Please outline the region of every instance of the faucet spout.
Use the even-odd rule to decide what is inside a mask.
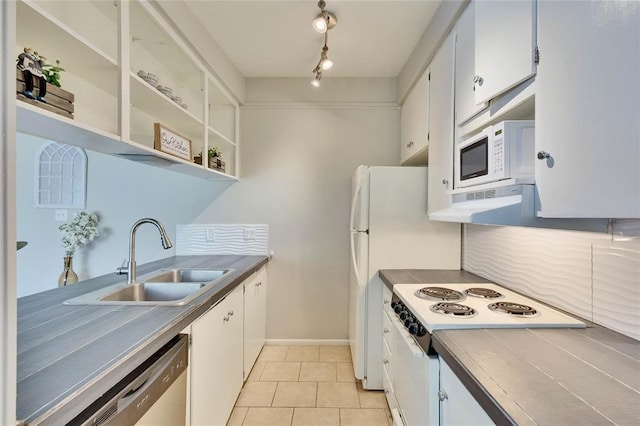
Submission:
[[[122,274],[126,273],[128,275],[127,284],[132,284],[136,282],[136,274],[135,247],[135,237],[137,229],[143,224],[148,223],[153,224],[158,230],[160,234],[161,242],[163,249],[170,249],[173,245],[163,225],[155,219],[151,218],[143,218],[134,223],[130,231],[129,244],[129,259],[126,270],[123,268],[118,268],[117,273]]]

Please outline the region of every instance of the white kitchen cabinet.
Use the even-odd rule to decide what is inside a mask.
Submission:
[[[564,218],[640,218],[640,212],[640,107],[640,80],[637,72],[640,67],[640,5],[637,1],[601,2],[542,1],[538,3],[538,37],[540,52],[540,62],[536,79],[536,151],[541,159],[536,161],[535,179],[539,195],[538,216]]]
[[[62,88],[75,95],[73,117],[58,115],[50,104],[43,109],[36,103],[17,101],[17,131],[156,166],[199,177],[233,182],[237,181],[238,104],[202,63],[151,2],[140,0],[107,2],[103,1],[69,2],[65,1],[18,0],[16,10],[16,56],[26,47],[31,47],[48,58],[48,62],[59,60],[66,71],[62,73]],[[190,140],[192,156],[213,147],[220,149],[227,167],[225,174],[208,168],[206,158],[203,166],[154,149],[154,122],[159,124]],[[180,103],[164,94],[137,74],[141,70],[155,74],[159,79],[158,84],[173,89],[172,96],[181,98]]]
[[[475,0],[475,73],[471,81],[463,82],[462,91],[466,87],[474,89],[475,103],[478,105],[488,101],[524,81],[535,74],[536,20],[536,0],[517,0],[509,1],[487,0]]]
[[[427,164],[429,137],[429,72],[427,69],[412,89],[402,105],[401,118],[401,164],[406,165],[423,165]]]
[[[440,370],[440,388],[439,392],[440,406],[440,425],[445,426],[473,426],[493,425],[494,423],[484,410],[471,394],[445,361],[439,356]]]
[[[457,126],[465,122],[487,107],[488,103],[484,102],[476,105],[475,96],[475,86],[473,82],[475,74],[475,8],[476,2],[472,1],[467,6],[457,21],[454,28],[455,38],[455,121]]]
[[[454,137],[454,35],[450,34],[445,40],[435,55],[430,65],[429,70],[431,78],[429,87],[430,97],[429,120],[430,126],[429,131],[430,135],[428,181],[428,212],[436,211],[451,206],[451,197],[446,191],[453,189],[453,161]]]
[[[264,345],[266,333],[267,270],[265,265],[258,272],[244,282],[244,380],[247,379],[258,356]]]
[[[191,325],[190,372],[190,423],[195,426],[208,425],[225,425],[232,410],[243,383],[243,286],[240,285]]]

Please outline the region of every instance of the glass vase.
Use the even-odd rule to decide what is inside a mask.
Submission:
[[[78,283],[78,278],[77,274],[73,270],[73,256],[64,256],[64,270],[60,275],[58,281],[58,286],[60,287],[72,284]]]

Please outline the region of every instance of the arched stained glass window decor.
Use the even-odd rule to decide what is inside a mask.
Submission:
[[[54,142],[48,142],[42,146],[36,155],[35,180],[35,207],[52,208],[85,209],[86,205],[86,188],[87,156],[85,151],[80,148]]]

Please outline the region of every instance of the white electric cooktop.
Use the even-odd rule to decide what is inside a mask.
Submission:
[[[440,284],[395,284],[393,290],[415,316],[429,332],[446,329],[497,328],[586,328],[583,322],[548,306],[500,286],[490,283],[444,283]],[[417,290],[422,297],[416,295]]]

